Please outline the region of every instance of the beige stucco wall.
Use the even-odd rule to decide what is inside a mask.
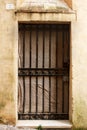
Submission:
[[[77,9],[77,20],[76,22],[72,22],[72,90],[73,102],[72,107],[73,105],[73,113],[72,118],[73,116],[73,122],[74,126],[79,127],[86,127],[87,129],[87,12],[87,1],[85,0],[84,1],[80,0],[73,0],[73,6],[76,11]]]
[[[17,52],[18,50],[17,46],[18,41],[17,24],[17,20],[22,21],[35,21],[35,18],[37,22],[41,20],[41,21],[45,21],[45,20],[50,22],[52,19],[54,22],[59,21],[72,21],[71,24],[71,64],[72,62],[71,69],[71,75],[72,73],[71,82],[71,92],[72,97],[70,98],[72,101],[72,114],[70,111],[71,118],[69,119],[72,119],[73,126],[78,127],[80,127],[87,128],[87,66],[87,60],[86,56],[87,52],[87,34],[86,36],[87,28],[87,19],[86,15],[87,9],[87,1],[85,0],[84,1],[80,0],[73,0],[73,7],[77,12],[77,21],[73,21],[71,20],[76,18],[72,13],[71,17],[67,14],[63,15],[59,14],[49,14],[48,17],[46,13],[46,15],[42,14],[42,15],[33,13],[32,17],[30,14],[21,15],[20,13],[15,15],[14,10],[6,10],[6,3],[13,3],[15,7],[16,1],[14,0],[0,0],[0,122],[9,123],[16,123],[17,115],[17,62],[18,56]]]
[[[13,123],[15,123],[16,113],[16,105],[15,101],[16,97],[15,98],[16,88],[16,78],[15,73],[16,73],[15,69],[16,67],[15,62],[16,64],[16,58],[15,47],[17,47],[16,44],[16,39],[15,34],[16,36],[15,29],[16,22],[15,19],[14,10],[6,10],[6,4],[9,3],[13,3],[15,7],[15,0],[0,0],[0,122],[2,122],[7,124],[8,122]]]

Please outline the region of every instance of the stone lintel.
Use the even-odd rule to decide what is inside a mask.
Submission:
[[[17,21],[22,22],[49,22],[47,23],[52,22],[67,22],[76,21],[76,13],[75,12],[71,13],[70,12],[66,13],[62,12],[63,13],[59,12],[53,12],[55,13],[51,12],[53,13],[49,12],[41,12],[37,13],[33,12],[34,13],[30,12],[31,13],[27,12],[22,12],[18,11],[17,13],[16,11],[16,17]]]

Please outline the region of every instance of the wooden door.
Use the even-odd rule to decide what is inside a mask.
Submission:
[[[19,89],[18,96],[18,111],[19,119],[68,119],[69,117],[69,41],[69,24],[19,24],[19,68],[18,72],[19,78],[18,91]]]

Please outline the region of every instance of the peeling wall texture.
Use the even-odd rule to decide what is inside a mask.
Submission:
[[[18,55],[18,21],[24,21],[28,22],[35,21],[37,22],[41,20],[42,23],[44,21],[49,22],[53,20],[55,20],[53,22],[67,21],[71,21],[71,64],[72,62],[71,69],[71,75],[72,75],[70,83],[70,92],[72,96],[70,99],[71,99],[72,113],[70,113],[71,117],[70,118],[72,121],[74,127],[79,128],[87,128],[87,16],[86,18],[87,12],[87,0],[81,1],[83,0],[72,0],[65,0],[65,1],[69,6],[71,8],[75,11],[77,12],[77,20],[74,21],[70,20],[74,18],[74,17],[71,13],[71,17],[70,18],[70,13],[66,14],[62,11],[62,16],[60,13],[46,14],[42,13],[42,15],[36,13],[32,15],[27,13],[23,13],[15,14],[16,6],[23,5],[23,0],[0,0],[0,123],[9,124],[16,124],[17,116],[17,79],[18,81],[17,77],[18,71],[17,73]],[[45,9],[47,9],[48,4],[47,4]],[[9,4],[13,4],[13,8],[12,5],[7,5]],[[25,0],[25,4],[27,0]],[[70,8],[69,11],[71,11]]]

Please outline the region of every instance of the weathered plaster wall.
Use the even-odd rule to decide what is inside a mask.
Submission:
[[[87,0],[81,1],[83,0],[73,0],[73,4],[74,10],[77,10],[77,20],[76,22],[72,22],[72,90],[73,102],[72,107],[73,105],[73,116],[72,114],[73,119],[73,123],[75,127],[86,128],[87,128]]]
[[[15,23],[14,10],[6,10],[6,4],[9,3],[13,3],[15,6],[15,0],[0,0],[0,120],[1,124],[2,122],[7,124],[8,122],[13,123],[15,122],[16,115],[16,111],[15,94],[16,83],[15,72],[15,59],[16,59],[14,55],[16,55],[15,52],[15,39]]]
[[[6,10],[6,3],[12,3],[15,5],[16,0],[0,0],[0,121],[6,123],[15,123],[16,119],[16,114],[17,110],[16,110],[17,86],[17,37],[18,37],[17,30],[17,25],[14,13],[14,10]],[[86,15],[87,11],[87,1],[85,0],[84,1],[80,0],[73,0],[73,6],[74,10],[77,10],[77,21],[71,23],[71,37],[72,49],[71,47],[72,53],[72,83],[72,100],[73,98],[72,105],[73,108],[72,113],[72,121],[74,126],[77,127],[87,128],[87,66],[87,57],[86,59],[87,51],[87,33],[86,35],[87,29],[87,19]],[[68,17],[67,14],[61,16],[61,14],[57,15],[53,14],[53,16],[50,14],[47,18],[47,14],[46,13],[45,17],[43,13],[41,18],[39,14],[33,14],[31,18],[31,16],[27,14],[23,15],[18,14],[18,20],[21,21],[21,20],[26,21],[35,21],[35,17],[37,22],[38,22],[38,18],[43,21],[45,20],[50,22],[53,18],[54,22],[59,19],[59,21],[64,20],[68,21]]]

